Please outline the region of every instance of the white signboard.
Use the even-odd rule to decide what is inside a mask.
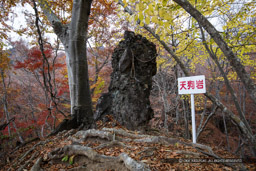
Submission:
[[[206,91],[205,76],[203,75],[198,76],[184,77],[178,78],[178,93],[181,94],[191,94],[191,106],[192,124],[192,129],[193,143],[196,143],[196,130],[195,115],[194,98],[194,94],[205,93]]]
[[[181,94],[196,94],[205,93],[206,91],[205,76],[203,75],[198,76],[184,77],[178,78],[178,93]]]

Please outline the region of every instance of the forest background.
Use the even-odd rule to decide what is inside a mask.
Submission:
[[[158,70],[153,82],[153,88],[151,92],[151,100],[155,115],[150,123],[152,127],[172,132],[187,139],[191,139],[190,112],[190,97],[185,95],[181,96],[177,94],[177,78],[190,75],[206,75],[207,92],[212,94],[215,98],[209,95],[196,95],[195,100],[196,107],[197,137],[200,143],[211,143],[224,148],[242,157],[249,156],[255,156],[255,137],[256,121],[255,114],[256,106],[255,102],[256,56],[255,48],[256,42],[256,15],[255,0],[246,1],[224,0],[218,0],[214,1],[202,0],[189,1],[198,11],[214,25],[222,39],[232,51],[244,68],[251,81],[247,84],[241,81],[241,77],[232,63],[220,46],[202,23],[191,14],[185,10],[180,1],[163,0],[155,1],[144,0],[140,1],[131,0],[127,1],[95,0],[92,5],[87,37],[87,50],[90,90],[94,111],[98,99],[102,93],[106,92],[110,81],[111,65],[111,55],[116,45],[122,38],[125,30],[131,30],[144,36],[157,45],[158,52],[157,63]],[[14,147],[18,141],[22,143],[36,136],[43,137],[55,129],[62,120],[70,116],[70,99],[67,69],[64,48],[58,38],[46,38],[46,34],[54,32],[44,14],[38,6],[38,18],[35,14],[33,1],[6,0],[1,2],[0,55],[1,88],[0,115],[0,125],[5,126],[1,131],[1,148]],[[71,19],[72,1],[65,0],[46,1],[53,11],[63,24],[68,24]],[[17,4],[24,7],[31,6],[31,10],[24,11],[27,27],[16,28],[10,23],[11,17],[17,17],[14,8]],[[27,38],[15,41],[10,38],[11,31]],[[44,56],[40,46],[44,45]],[[239,125],[238,118],[245,125]],[[37,41],[41,36],[41,43]]]

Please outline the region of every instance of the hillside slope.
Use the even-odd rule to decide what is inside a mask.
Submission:
[[[241,163],[242,160],[223,150],[216,149],[202,144],[194,144],[187,140],[180,138],[172,138],[166,134],[156,130],[150,130],[143,132],[130,131],[125,129],[118,125],[119,124],[112,120],[105,124],[98,122],[98,129],[82,130],[74,130],[64,131],[54,136],[49,137],[46,139],[33,142],[21,147],[5,156],[5,160],[1,160],[1,171],[14,170],[28,170],[30,169],[34,171],[39,170],[67,170],[71,171],[90,170],[256,170],[254,163]]]

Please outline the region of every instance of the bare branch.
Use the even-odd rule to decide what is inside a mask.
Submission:
[[[63,25],[61,21],[57,16],[51,9],[49,4],[48,4],[47,0],[40,0],[38,1],[40,6],[43,11],[43,12],[47,17],[47,18],[51,24],[54,30],[54,31],[64,45],[66,46],[68,35],[67,29],[68,27],[67,25]]]

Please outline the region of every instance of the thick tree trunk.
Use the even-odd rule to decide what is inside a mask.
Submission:
[[[75,125],[83,124],[87,126],[91,125],[93,121],[93,115],[91,98],[90,93],[89,80],[87,58],[87,54],[86,45],[87,37],[88,23],[90,11],[92,0],[73,0],[72,16],[70,25],[63,25],[56,15],[51,10],[49,5],[46,0],[39,0],[39,3],[44,13],[48,19],[51,23],[54,31],[64,45],[66,54],[66,59],[68,71],[70,93],[72,122],[76,122]]]
[[[255,104],[256,104],[256,86],[245,69],[245,68],[240,61],[240,60],[233,52],[227,44],[223,39],[219,33],[211,23],[195,8],[186,0],[175,0],[173,1],[177,3],[193,17],[197,20],[200,25],[207,31],[214,40],[229,61],[231,65],[234,69],[246,88],[248,92]]]
[[[77,114],[78,123],[91,124],[93,117],[92,106],[90,92],[89,81],[88,68],[86,50],[87,33],[89,16],[90,12],[91,4],[92,0],[77,0],[73,2],[72,18],[70,28],[68,44],[69,44],[69,49],[70,59],[69,59],[72,72],[73,84],[71,88],[74,92],[74,96],[72,99],[74,102],[74,106],[72,106],[72,114]]]

